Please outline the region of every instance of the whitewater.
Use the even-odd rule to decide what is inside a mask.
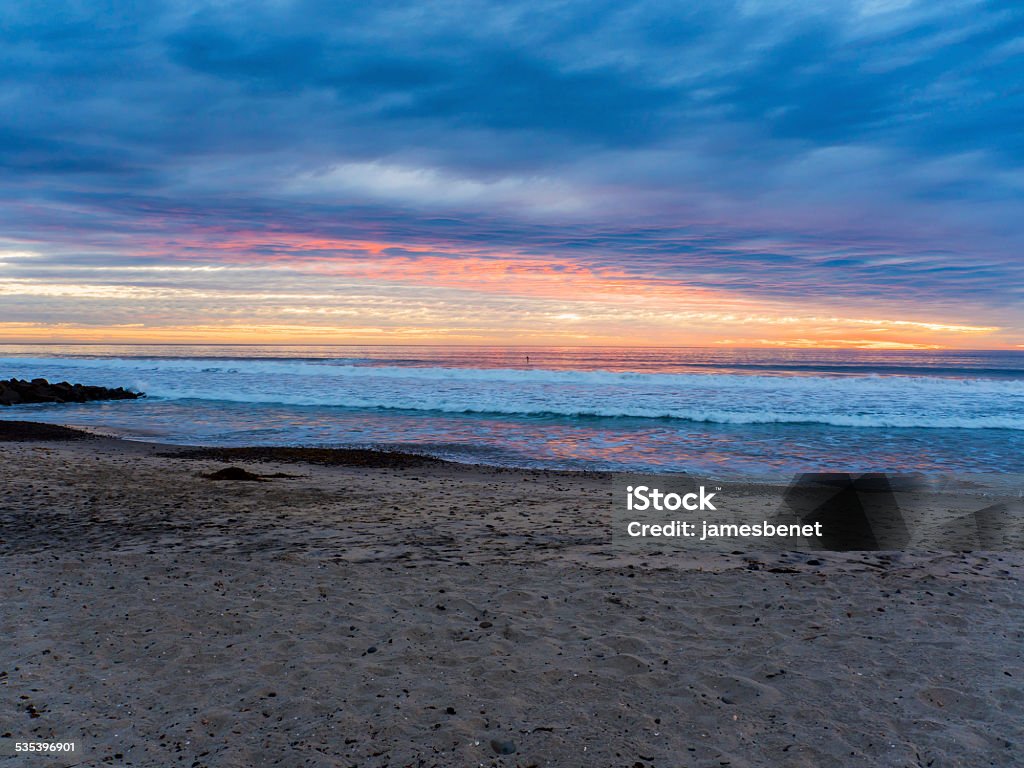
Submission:
[[[513,465],[606,469],[717,470],[749,473],[823,469],[1018,472],[1024,443],[1024,364],[1014,353],[887,355],[859,353],[787,353],[665,350],[538,350],[423,348],[280,348],[73,348],[5,348],[0,375],[129,387],[148,393],[145,401],[6,409],[0,418],[28,417],[114,430],[129,436],[197,444],[297,444],[401,446],[461,460]]]

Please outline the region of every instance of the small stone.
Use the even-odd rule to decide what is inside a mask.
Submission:
[[[494,627],[493,626],[492,622],[488,621],[484,621],[480,622],[479,627],[483,629],[488,629],[492,627]]]
[[[449,715],[455,715],[457,710],[453,709],[455,708],[450,706],[446,708],[446,713]]]
[[[506,740],[492,739],[490,744],[495,753],[501,755],[506,755],[513,754],[517,751],[514,741],[510,740]]]
[[[371,646],[366,649],[366,653],[368,654],[372,654],[377,652],[377,650],[378,650],[376,646]]]
[[[263,477],[259,475],[251,473],[243,468],[235,466],[231,466],[217,471],[211,474],[204,476],[208,479],[213,480],[250,481],[255,482],[260,482],[265,481]]]

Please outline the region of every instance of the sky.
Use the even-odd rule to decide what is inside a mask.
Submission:
[[[471,2],[74,2],[0,4],[0,341],[715,345],[879,348],[1019,348],[1024,342],[1024,8],[1019,2],[865,0],[859,1]]]

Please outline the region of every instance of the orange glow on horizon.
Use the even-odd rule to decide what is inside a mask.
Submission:
[[[0,322],[0,342],[108,343],[375,344],[391,343],[766,347],[879,349],[1018,348],[1020,339],[1003,338],[999,326],[940,321],[926,317],[892,317],[878,306],[837,310],[837,306],[763,299],[740,291],[687,284],[678,279],[532,254],[442,244],[403,243],[371,239],[332,239],[287,232],[240,232],[209,228],[147,244],[140,254],[153,263],[60,266],[49,276],[0,280],[0,298],[50,298],[81,309],[72,322]],[[130,322],[86,322],[77,318],[106,313],[103,306],[114,307]],[[33,255],[19,251],[19,260]]]
[[[141,324],[109,326],[90,326],[71,324],[44,325],[40,324],[0,323],[0,343],[165,344],[277,344],[284,345],[326,344],[351,345],[394,344],[519,346],[525,345],[577,346],[666,347],[775,348],[888,350],[1003,349],[1024,348],[1024,345],[963,345],[956,347],[937,343],[886,340],[826,338],[812,339],[798,337],[719,339],[695,336],[688,339],[671,336],[624,337],[620,335],[592,333],[561,334],[543,330],[523,330],[504,333],[486,329],[384,328],[366,326],[258,325],[236,325],[152,326]]]

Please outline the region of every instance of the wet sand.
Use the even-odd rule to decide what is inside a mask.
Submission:
[[[102,438],[66,440],[0,441],[0,733],[22,740],[76,740],[80,750],[74,758],[21,757],[25,765],[246,766],[821,766],[1008,766],[1024,762],[1024,604],[1020,555],[938,553],[664,554],[630,551],[611,543],[608,479],[602,475],[495,469],[416,460],[260,461],[261,455],[188,458],[164,446]],[[268,478],[261,481],[210,480],[207,476],[232,465]],[[763,504],[771,494],[752,485],[742,490],[749,504]]]

